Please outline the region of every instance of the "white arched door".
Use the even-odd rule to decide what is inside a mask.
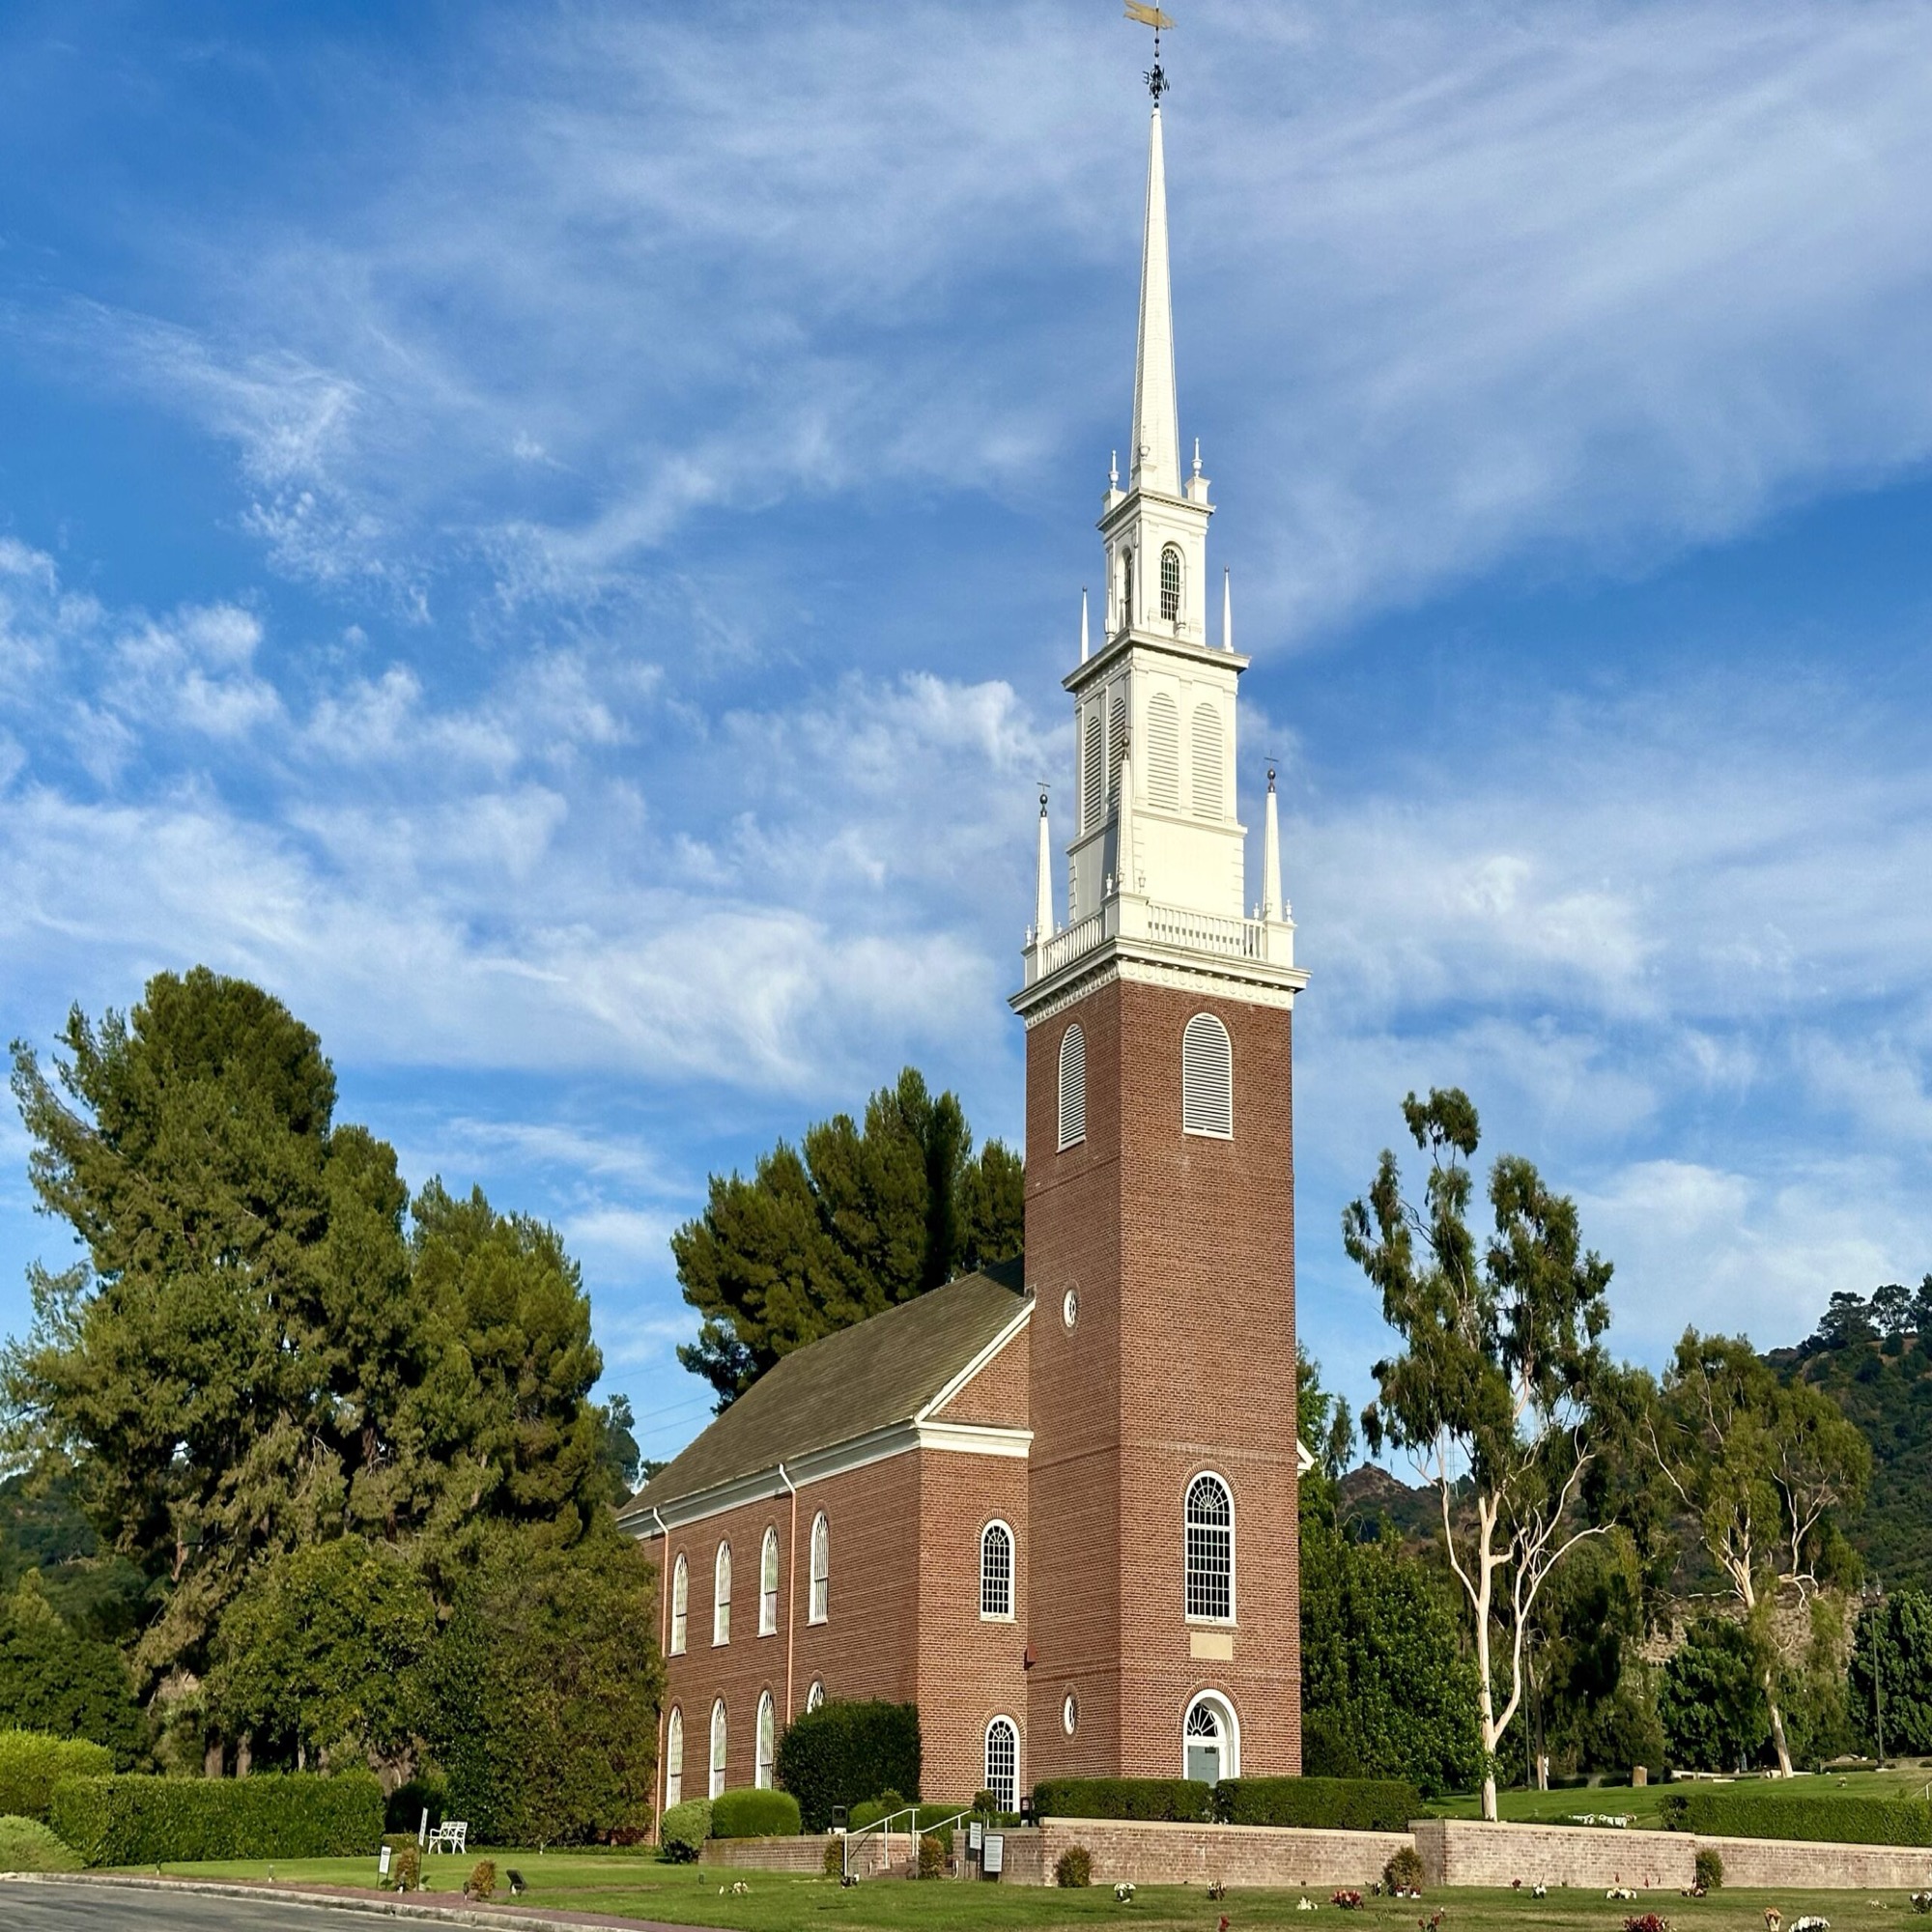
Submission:
[[[1217,1693],[1204,1692],[1193,1700],[1186,1713],[1183,1727],[1183,1776],[1211,1784],[1239,1775],[1238,1728],[1232,1706]]]

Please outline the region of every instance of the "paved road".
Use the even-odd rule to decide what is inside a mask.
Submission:
[[[155,1889],[49,1883],[0,1883],[0,1922],[11,1932],[338,1932],[393,1922],[278,1900],[170,1894]]]

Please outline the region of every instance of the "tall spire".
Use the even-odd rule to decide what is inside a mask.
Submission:
[[[1224,590],[1222,623],[1222,649],[1233,652],[1231,571],[1224,567]]]
[[[1264,813],[1262,917],[1265,922],[1281,919],[1284,915],[1281,875],[1278,812],[1274,769],[1269,767]]]
[[[1082,585],[1080,638],[1080,662],[1084,664],[1089,661],[1090,653],[1089,605],[1087,586]]]
[[[1161,116],[1157,97],[1151,125],[1129,484],[1173,497],[1181,492]]]
[[[1039,797],[1036,933],[1042,942],[1054,932],[1052,904],[1051,855],[1048,815],[1048,795],[1043,785]]]

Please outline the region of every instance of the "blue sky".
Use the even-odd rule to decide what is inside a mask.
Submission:
[[[585,1266],[609,1368],[662,1455],[703,1421],[665,1236],[701,1204],[704,1179],[915,1064],[960,1092],[980,1131],[1017,1135],[1021,1033],[1005,1007],[1031,901],[1032,781],[1071,771],[1063,694],[1109,452],[1126,433],[1145,138],[1144,41],[1106,0],[1063,7],[123,7],[20,2],[0,16],[0,1021],[44,1043],[70,1005],[129,1005],[150,972],[203,961],[267,983],[323,1034],[352,1116],[396,1142],[406,1166],[555,1219]],[[1182,434],[1201,437],[1245,651],[1242,809],[1258,823],[1264,752],[1282,757],[1288,886],[1313,982],[1296,1014],[1301,1330],[1357,1403],[1382,1332],[1336,1232],[1412,1085],[1465,1084],[1491,1141],[1540,1160],[1616,1264],[1614,1338],[1655,1362],[1686,1321],[1792,1341],[1833,1293],[1932,1269],[1932,14],[1921,4],[1247,7],[1198,0],[1170,43],[1169,166]],[[0,1122],[0,1326],[25,1321],[24,1264],[69,1251],[30,1208],[18,1121]]]

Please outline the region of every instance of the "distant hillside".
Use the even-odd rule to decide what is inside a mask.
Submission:
[[[1873,1482],[1866,1509],[1843,1525],[1868,1571],[1889,1587],[1908,1584],[1932,1591],[1932,1275],[1913,1294],[1898,1286],[1881,1288],[1868,1301],[1855,1295],[1835,1294],[1817,1333],[1800,1348],[1773,1351],[1767,1358],[1788,1378],[1802,1378],[1827,1391],[1868,1438],[1874,1457]]]
[[[1393,1528],[1405,1544],[1432,1544],[1440,1534],[1440,1505],[1434,1488],[1411,1488],[1377,1464],[1365,1463],[1342,1477],[1336,1485],[1337,1518],[1357,1541],[1379,1536],[1383,1523]]]

